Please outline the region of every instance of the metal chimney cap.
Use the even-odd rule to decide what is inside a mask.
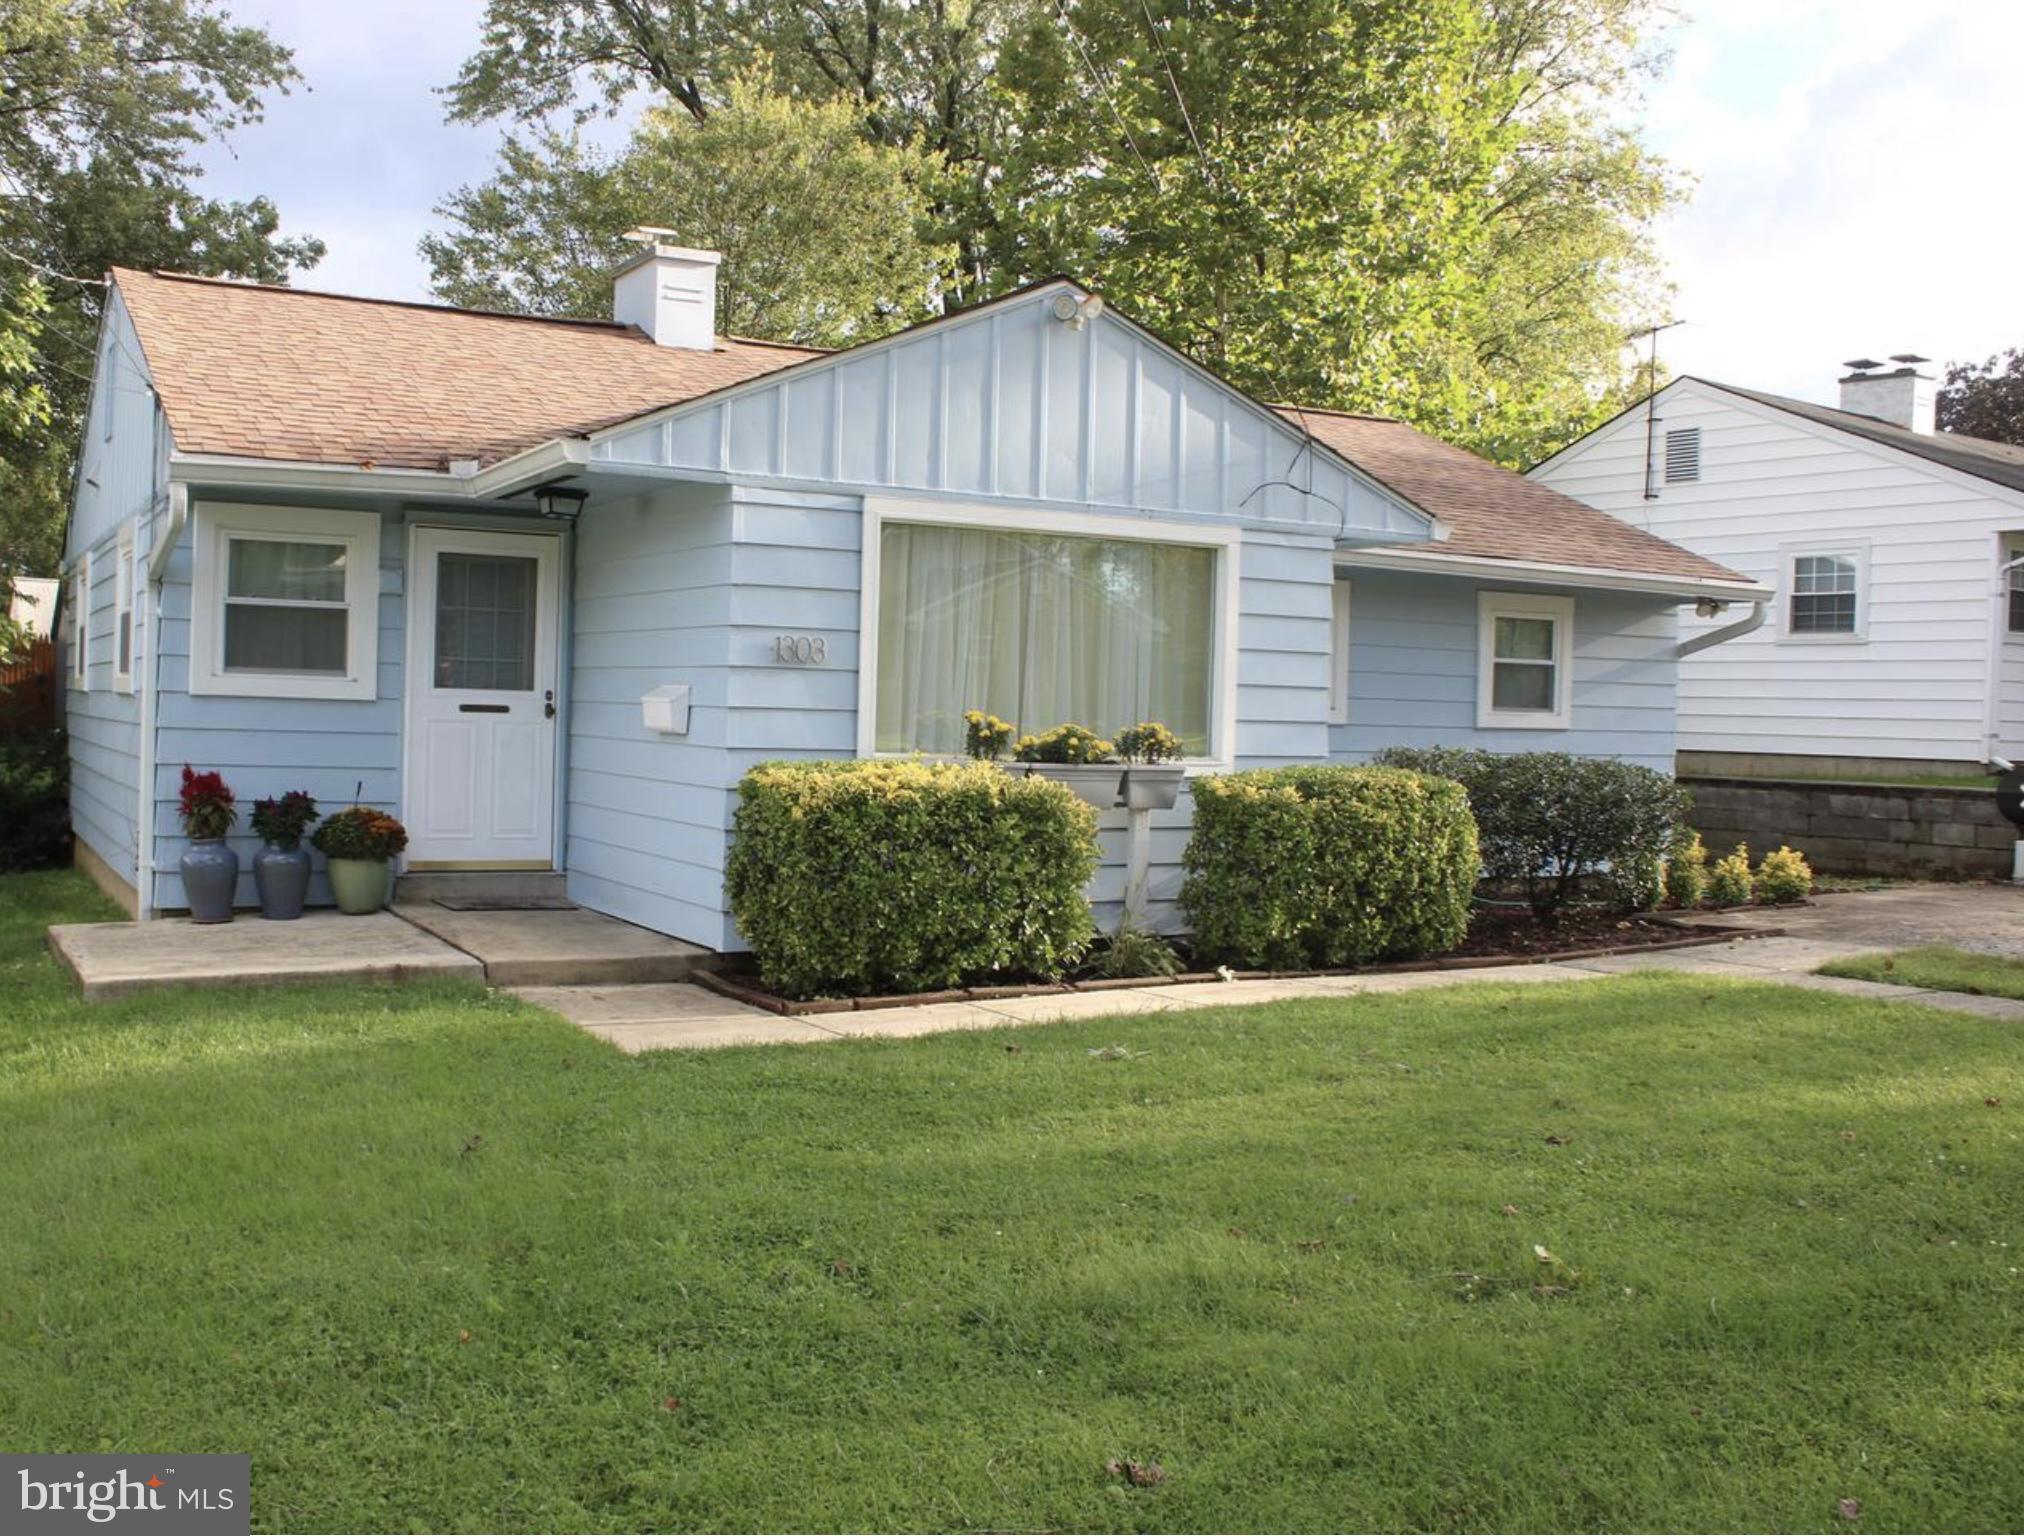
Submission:
[[[1854,360],[1848,360],[1842,365],[1852,370],[1859,371],[1874,370],[1883,366],[1881,361],[1868,358],[1859,358]]]
[[[1899,354],[1892,354],[1890,360],[1902,364],[1915,365],[1931,361],[1929,357],[1916,354],[1903,353]]]

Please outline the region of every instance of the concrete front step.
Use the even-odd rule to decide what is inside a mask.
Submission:
[[[680,982],[720,960],[716,952],[584,909],[515,911],[452,911],[429,901],[403,902],[393,909],[400,918],[482,963],[489,984],[504,987],[600,986]]]
[[[440,899],[556,902],[566,900],[566,877],[562,872],[549,870],[525,871],[470,871],[428,871],[404,873],[396,877],[394,899],[395,905],[411,905]]]

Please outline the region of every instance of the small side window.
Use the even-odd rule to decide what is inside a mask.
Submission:
[[[72,687],[79,691],[89,692],[90,613],[92,580],[92,561],[90,551],[85,551],[74,572],[70,604],[70,658]]]
[[[117,547],[115,575],[115,613],[113,683],[116,691],[127,693],[133,692],[134,658],[134,543],[132,523],[122,529]]]
[[[1669,484],[1698,482],[1701,477],[1701,428],[1693,427],[1667,431],[1665,435],[1665,481]]]
[[[1571,653],[1573,599],[1485,591],[1479,594],[1479,656],[1477,723],[1479,728],[1566,730],[1571,724],[1572,700]]]
[[[1863,612],[1864,552],[1858,548],[1800,550],[1788,553],[1785,631],[1788,637],[1811,639],[1858,639],[1863,635],[1866,616]]]

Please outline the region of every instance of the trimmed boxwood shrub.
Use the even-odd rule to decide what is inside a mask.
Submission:
[[[1641,910],[1654,902],[1662,869],[1692,803],[1671,776],[1636,764],[1557,752],[1495,753],[1470,749],[1393,747],[1377,754],[1377,762],[1453,778],[1465,786],[1480,834],[1484,876],[1490,883],[1520,889],[1538,917],[1550,922],[1575,895],[1600,896],[1608,905],[1623,911]]]
[[[1184,857],[1186,876],[1180,897],[1202,958],[1258,968],[1333,967],[1416,957],[1453,948],[1465,935],[1478,864],[1477,834],[1462,787],[1448,780],[1398,769],[1311,765],[1201,777],[1194,781],[1194,829]]]
[[[1094,811],[1070,790],[1047,779],[1016,777],[988,764],[905,761],[816,761],[760,764],[742,779],[725,879],[731,910],[767,985],[789,996],[890,994],[941,989],[993,978],[1057,978],[1080,959],[1095,933],[1085,889],[1098,860]]]

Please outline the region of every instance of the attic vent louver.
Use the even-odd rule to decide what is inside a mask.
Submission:
[[[1697,482],[1700,478],[1700,456],[1701,428],[1695,427],[1667,431],[1665,439],[1665,479],[1667,483]]]

